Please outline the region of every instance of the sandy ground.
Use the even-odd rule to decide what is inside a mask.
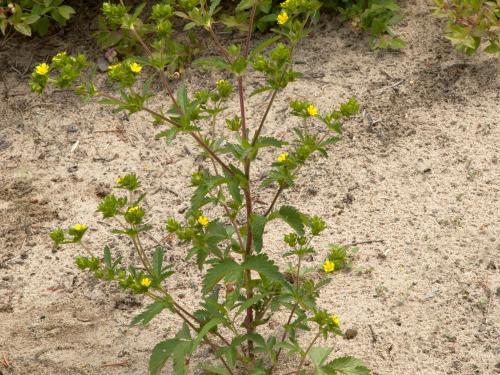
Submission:
[[[410,46],[401,52],[370,51],[364,36],[357,36],[334,20],[324,20],[296,58],[305,77],[282,93],[271,115],[266,134],[286,135],[293,125],[284,114],[289,100],[306,94],[324,110],[355,94],[376,124],[370,126],[362,114],[346,123],[345,138],[332,148],[328,159],[317,159],[317,169],[304,170],[300,184],[279,201],[294,204],[307,213],[323,215],[330,226],[317,245],[326,253],[328,243],[374,242],[360,245],[351,273],[339,273],[322,295],[322,304],[341,316],[344,327],[358,330],[356,338],[331,342],[335,354],[351,354],[362,358],[376,375],[486,375],[500,373],[499,181],[500,133],[498,62],[490,56],[464,57],[456,54],[440,32],[441,22],[430,16],[429,3],[419,0],[402,4],[405,21],[397,29]],[[81,48],[63,34],[50,38],[45,45],[19,40],[10,41],[1,53],[0,124],[0,374],[46,375],[80,374],[145,375],[149,353],[156,342],[174,332],[180,322],[166,314],[145,328],[128,328],[129,322],[149,301],[97,282],[74,267],[74,256],[81,250],[69,247],[54,251],[47,235],[52,228],[82,222],[91,225],[90,245],[98,255],[106,242],[116,254],[132,258],[130,244],[108,234],[109,228],[94,211],[99,201],[119,174],[135,171],[142,180],[152,221],[160,237],[166,216],[180,217],[189,194],[189,177],[199,163],[191,154],[189,139],[178,138],[171,147],[153,139],[155,131],[145,116],[135,115],[128,119],[96,104],[84,104],[65,92],[54,92],[42,99],[28,92],[27,78],[35,63],[60,50],[93,50],[88,34],[83,31]],[[168,286],[188,306],[199,289],[199,277],[184,261],[185,249],[172,243],[167,255],[178,271]],[[279,261],[282,250],[280,226],[267,231],[267,245],[272,256]],[[192,89],[216,80],[217,76],[190,70],[183,80]],[[258,198],[268,202],[273,190],[262,190]],[[201,350],[193,363],[206,361],[207,351]],[[268,163],[275,155],[263,154],[261,163]],[[256,112],[263,103],[255,99]],[[250,87],[258,77],[249,77]]]

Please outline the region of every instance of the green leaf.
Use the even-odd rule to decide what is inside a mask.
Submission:
[[[250,220],[250,222],[254,243],[255,252],[259,253],[263,246],[263,235],[266,223],[267,223],[267,217],[252,213]]]
[[[337,375],[337,371],[345,375],[370,375],[370,369],[366,368],[362,361],[354,357],[339,357],[322,367],[322,369],[326,374],[331,375]]]
[[[211,247],[215,247],[219,243],[224,240],[228,238],[228,233],[227,235],[226,227],[217,219],[210,222],[206,228],[207,236],[207,244]]]
[[[157,246],[153,255],[152,268],[152,275],[157,281],[161,278],[163,267],[164,250],[162,247],[158,246],[158,248]]]
[[[165,341],[158,343],[153,350],[150,358],[149,365],[149,375],[159,375],[161,371],[170,357],[172,356],[175,349],[177,345],[177,339],[170,339]]]
[[[171,358],[173,359],[173,364],[175,375],[186,375],[186,358],[191,354],[192,344],[189,332],[189,328],[185,322],[183,328],[179,331],[174,339],[166,340],[157,344],[153,350],[149,363],[149,375],[159,375],[166,362]]]
[[[243,200],[240,190],[239,182],[238,179],[234,178],[228,171],[224,170],[224,174],[227,180],[227,185],[231,196],[235,203],[239,206],[242,204]]]
[[[18,23],[14,25],[15,30],[22,34],[27,36],[31,36],[31,29],[29,26],[29,25],[22,23]]]
[[[50,21],[48,17],[42,17],[42,18],[32,25],[33,30],[40,36],[42,36],[46,35],[49,29],[50,25]]]
[[[64,19],[68,20],[72,17],[70,16],[75,13],[75,10],[71,7],[67,5],[62,5],[57,8],[59,13]]]
[[[132,17],[135,18],[139,17],[143,10],[146,4],[145,2],[140,4],[139,4],[134,11]]]
[[[263,51],[268,47],[280,39],[281,39],[281,35],[276,35],[276,36],[266,39],[258,44],[256,44],[258,45],[252,49],[250,56],[250,60],[253,60],[255,56],[259,54]],[[275,18],[274,14],[272,18]]]
[[[230,375],[229,371],[224,367],[211,364],[203,369],[206,371],[206,375]]]
[[[110,249],[107,245],[104,248],[104,262],[107,268],[112,268],[112,261]]]
[[[239,316],[242,312],[246,311],[246,309],[254,305],[262,299],[268,296],[270,294],[268,293],[262,293],[264,294],[259,294],[255,295],[251,298],[246,300],[240,305],[235,317]]]
[[[308,354],[312,362],[316,368],[320,367],[324,362],[333,350],[333,348],[329,347],[312,347]]]
[[[181,109],[183,113],[187,113],[187,107],[189,103],[189,101],[187,93],[187,89],[185,85],[182,85],[178,88],[176,96],[177,103]]]
[[[220,3],[221,0],[213,0],[210,5],[209,11],[209,15],[212,16],[216,13],[217,8]]]
[[[192,350],[194,351],[198,346],[209,331],[216,327],[224,321],[220,318],[214,318],[210,320],[210,321],[203,325],[203,326],[196,337],[193,341],[193,345]]]
[[[239,75],[243,73],[247,67],[247,60],[244,56],[240,56],[240,57],[233,61],[233,62],[231,65],[231,70],[234,74]]]
[[[24,21],[25,24],[29,25],[34,23],[40,19],[40,15],[34,14],[32,14],[28,16]]]
[[[253,4],[254,4],[255,0],[242,0],[236,7],[236,12],[239,12],[252,8]]]
[[[57,246],[65,241],[65,235],[63,229],[59,228],[57,228],[50,232],[50,237],[54,242],[55,246]]]
[[[200,58],[194,61],[193,61],[192,65],[206,67],[214,68],[220,70],[224,70],[228,68],[229,66],[222,58],[216,57],[208,57],[206,58]]]
[[[296,231],[298,235],[303,236],[304,234],[304,226],[303,222],[302,215],[295,207],[289,206],[283,206],[278,210],[279,217],[287,223],[290,227]]]
[[[285,281],[284,277],[279,270],[279,269],[272,260],[270,260],[266,254],[261,254],[257,255],[251,256],[240,266],[246,270],[253,270],[257,272],[261,275],[266,277],[271,280],[279,282],[284,283]]]
[[[7,20],[5,19],[0,19],[0,31],[1,31],[3,35],[5,35],[8,24],[9,24]]]
[[[155,135],[155,139],[159,140],[157,139],[165,138],[165,141],[167,145],[170,145],[177,134],[178,133],[178,129],[173,127],[171,128],[166,130],[159,133]]]
[[[232,274],[241,272],[241,266],[232,259],[225,259],[224,261],[217,263],[211,268],[207,272],[203,280],[202,294],[205,294],[211,291],[214,286],[222,279]]]
[[[258,148],[269,147],[278,147],[278,148],[288,144],[288,142],[282,141],[279,140],[273,137],[259,137],[257,142],[255,146]]]
[[[170,309],[168,310],[173,311],[173,306],[171,298],[167,298],[156,301],[148,306],[147,306],[146,310],[141,313],[133,318],[130,324],[132,326],[140,324],[146,325],[148,323],[165,309]]]
[[[389,43],[389,47],[395,49],[402,49],[406,47],[406,42],[400,38],[399,38],[395,37],[397,38],[392,38]]]

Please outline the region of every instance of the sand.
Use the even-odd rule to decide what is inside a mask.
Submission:
[[[344,327],[358,330],[355,338],[330,341],[336,355],[354,355],[364,360],[374,375],[486,375],[500,373],[499,152],[500,128],[498,60],[485,54],[468,57],[457,54],[442,34],[442,22],[430,16],[430,2],[419,0],[402,4],[405,21],[395,29],[409,44],[402,52],[370,51],[366,36],[353,33],[349,26],[327,16],[297,54],[298,68],[305,76],[279,95],[264,134],[286,137],[295,123],[286,116],[287,103],[294,98],[309,98],[326,111],[354,94],[363,105],[364,112],[346,122],[343,140],[330,148],[329,158],[316,158],[313,167],[304,169],[296,187],[284,194],[279,203],[294,204],[306,213],[322,215],[329,225],[324,235],[315,242],[321,253],[309,265],[320,263],[331,243],[346,244],[359,243],[351,272],[339,272],[321,296],[321,304],[341,317]],[[75,246],[53,249],[47,233],[56,226],[66,227],[80,221],[92,227],[88,235],[90,249],[100,256],[104,244],[110,244],[114,254],[133,260],[130,243],[109,233],[110,226],[94,211],[101,197],[110,192],[115,179],[126,172],[137,172],[148,195],[146,205],[157,237],[162,236],[166,216],[181,218],[190,193],[189,178],[202,162],[196,158],[194,143],[182,136],[169,146],[153,139],[156,132],[146,115],[123,116],[95,103],[83,103],[68,92],[56,91],[42,98],[28,92],[29,73],[36,63],[61,50],[85,51],[95,58],[98,52],[85,28],[77,37],[61,32],[42,42],[14,38],[3,46],[0,97],[0,374],[47,375],[79,374],[146,375],[147,361],[154,344],[175,332],[180,322],[166,313],[146,327],[128,327],[130,320],[150,302],[145,298],[124,293],[115,286],[101,283],[76,268],[73,257],[82,251]],[[184,260],[186,249],[173,241],[167,246],[167,257],[177,271],[167,286],[187,307],[195,304],[201,280],[192,263]],[[266,248],[284,269],[282,237],[284,226],[271,225],[266,232]],[[220,76],[188,69],[182,81],[192,90],[214,82]],[[211,358],[204,347],[193,358],[193,368]],[[250,116],[253,126],[263,102],[253,98]],[[273,189],[262,189],[257,197],[266,203],[273,194]],[[267,165],[277,155],[263,152],[258,165]],[[251,88],[260,78],[252,75],[247,79]],[[279,332],[279,321],[272,321],[271,328]],[[254,173],[256,185],[264,174]]]

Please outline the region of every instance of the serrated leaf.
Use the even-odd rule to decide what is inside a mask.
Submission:
[[[302,214],[295,207],[289,206],[283,206],[278,210],[279,217],[283,220],[302,237],[304,234],[304,226],[302,218]]]
[[[240,265],[231,259],[225,259],[225,260],[216,264],[211,268],[207,272],[203,280],[203,284],[202,293],[205,294],[211,291],[214,286],[222,279],[226,277],[231,274],[240,272],[242,270]]]
[[[212,16],[216,13],[218,5],[220,4],[220,0],[213,0],[210,5],[209,11],[209,15]]]
[[[149,375],[159,375],[161,371],[170,357],[172,356],[175,349],[177,345],[177,339],[170,339],[165,341],[158,343],[154,348],[150,357],[149,364]]]
[[[271,280],[284,283],[285,281],[284,277],[279,270],[279,269],[272,260],[270,260],[266,254],[261,254],[257,255],[251,256],[240,266],[246,270],[253,270],[257,272],[261,275]]]
[[[173,359],[173,367],[176,375],[186,375],[186,358],[192,353],[192,343],[188,325],[184,323],[182,328],[176,335],[174,339],[166,340],[157,344],[153,350],[149,363],[149,375],[159,375],[166,362],[171,358]]]
[[[253,5],[255,1],[256,0],[242,0],[236,7],[236,12],[240,12],[251,8]]]
[[[223,322],[224,321],[220,318],[214,318],[210,320],[210,321],[203,325],[203,326],[196,337],[193,341],[193,345],[192,350],[194,351],[198,346],[209,331]]]
[[[333,348],[329,347],[312,347],[308,354],[311,360],[315,367],[320,367],[324,362],[333,350]]]
[[[250,222],[254,243],[255,252],[259,253],[263,246],[263,235],[266,223],[267,223],[267,217],[252,213],[251,217]]]
[[[238,206],[242,204],[243,200],[240,190],[239,181],[235,178],[225,170],[224,169],[224,174],[227,180],[227,185],[231,196],[234,201]]]
[[[335,375],[339,372],[345,375],[370,375],[370,370],[366,367],[362,361],[354,357],[339,357],[322,367],[322,369],[326,374],[331,375]]]
[[[165,309],[173,310],[173,305],[171,299],[166,298],[161,300],[156,301],[145,308],[147,309],[141,313],[133,318],[130,324],[132,326],[139,324],[145,325],[148,323]]]
[[[260,42],[256,47],[255,46],[251,52],[250,56],[250,60],[253,60],[255,56],[259,54],[263,51],[268,47],[280,39],[281,39],[281,35],[277,35]],[[273,18],[275,19],[275,17],[273,14]]]
[[[224,70],[228,68],[229,66],[222,58],[216,57],[208,57],[206,58],[200,58],[194,61],[193,61],[192,65],[205,67],[216,68],[214,69]]]
[[[228,238],[228,234],[227,233],[226,228],[223,223],[218,220],[212,220],[206,228],[207,236],[207,243],[210,247],[214,247],[220,242]]]
[[[248,308],[254,305],[262,299],[268,296],[270,294],[268,293],[262,293],[264,294],[259,294],[255,295],[251,298],[246,300],[240,305],[238,310],[234,317],[238,316]]]
[[[288,142],[282,141],[277,139],[273,137],[259,137],[257,143],[254,145],[258,148],[269,147],[278,147],[278,148],[288,144]]]
[[[187,113],[187,108],[189,101],[187,91],[187,89],[185,85],[181,85],[178,89],[176,95],[177,104],[178,104],[183,113]]]
[[[67,5],[62,5],[57,8],[59,13],[65,20],[69,20],[71,17],[71,15],[75,13],[75,10],[71,7]]]
[[[107,268],[112,268],[112,261],[110,249],[107,245],[104,248],[104,262]]]
[[[165,141],[167,145],[170,145],[177,134],[178,133],[178,129],[172,127],[172,128],[166,130],[159,133],[155,135],[155,139],[158,139],[165,138]]]
[[[164,250],[162,247],[158,246],[155,250],[152,260],[152,275],[155,279],[159,280],[161,278],[163,266]]]

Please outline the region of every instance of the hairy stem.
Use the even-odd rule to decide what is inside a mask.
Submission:
[[[273,104],[275,98],[278,91],[276,89],[272,94],[267,107],[259,125],[259,126],[253,137],[251,145],[254,147],[259,137],[268,115]]]
[[[291,311],[286,324],[285,326],[285,330],[281,338],[281,343],[285,340],[287,336],[287,332],[286,328],[290,323],[298,306],[298,303],[295,303]],[[300,285],[300,272],[302,257],[299,257],[299,258],[296,275],[296,291],[298,292]],[[268,374],[272,374],[273,371],[276,364],[277,364],[282,351],[282,347],[280,347],[277,353],[275,362],[271,367]]]
[[[159,74],[162,86],[167,92],[174,105],[179,112],[179,113],[183,113],[175,98],[174,93],[169,84],[167,78],[163,69],[156,68]],[[143,39],[133,27],[131,30],[135,38],[138,40],[142,47],[149,56],[152,56],[152,52],[148,45],[147,45]]]
[[[207,28],[207,29],[211,37],[219,50],[226,60],[226,62],[230,64],[231,62],[231,58],[228,53],[226,49],[222,44],[216,33],[214,31],[212,27],[213,26],[211,26]]]
[[[248,32],[245,45],[244,56],[247,57],[249,53],[251,39],[253,31],[255,17],[257,5],[258,1],[254,0],[254,3],[251,10],[249,26]]]
[[[297,375],[299,374],[304,364],[308,354],[314,344],[320,336],[321,335],[321,331],[318,331],[318,332],[314,338],[310,343],[302,357],[301,362],[300,362],[296,372],[294,373]]]

